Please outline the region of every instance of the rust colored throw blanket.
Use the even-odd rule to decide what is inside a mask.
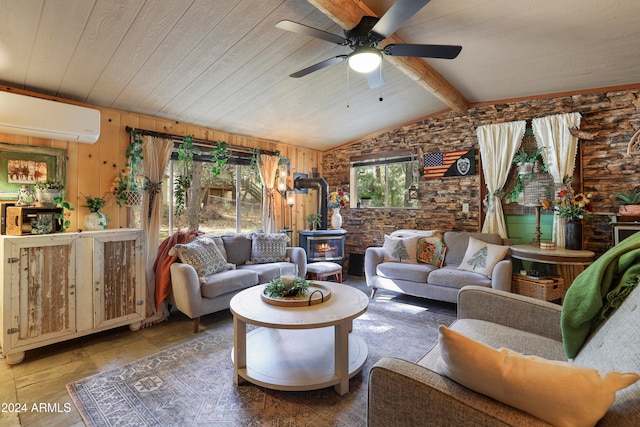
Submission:
[[[171,290],[171,285],[170,266],[177,258],[177,256],[171,256],[168,254],[173,245],[187,243],[203,233],[199,231],[191,230],[183,232],[177,232],[171,235],[161,242],[153,268],[155,275],[155,296],[156,310],[167,297]]]

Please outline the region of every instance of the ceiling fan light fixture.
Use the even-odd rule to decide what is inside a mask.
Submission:
[[[359,73],[368,73],[376,69],[380,64],[382,60],[380,52],[373,48],[357,48],[348,58],[348,64],[350,68]]]

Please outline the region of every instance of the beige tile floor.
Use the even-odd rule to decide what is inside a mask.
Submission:
[[[124,327],[28,351],[23,362],[8,366],[4,360],[0,360],[0,426],[43,426],[52,427],[85,426],[66,389],[67,384],[84,378],[140,359],[177,344],[193,339],[222,322],[230,322],[231,313],[227,310],[202,317],[199,334],[193,334],[191,320],[178,312],[173,311],[168,320],[134,332]],[[368,295],[369,293],[363,278],[347,276],[344,283],[357,287]],[[417,298],[412,302],[419,305],[426,301]],[[451,305],[444,304],[442,310],[451,311]],[[15,407],[17,403],[22,411],[16,412]]]

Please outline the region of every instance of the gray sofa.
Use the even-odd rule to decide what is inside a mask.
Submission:
[[[437,426],[548,426],[542,420],[484,395],[473,391],[436,372],[441,354],[440,344],[438,343],[416,363],[396,358],[381,358],[370,371],[367,415],[369,427],[422,425]],[[561,306],[528,297],[471,285],[460,290],[458,301],[458,318],[449,328],[496,348],[508,348],[523,354],[534,355],[551,360],[565,360],[560,326]],[[607,372],[614,371],[640,373],[640,287],[636,287],[617,310],[590,335],[574,360],[575,364]],[[614,403],[597,426],[640,426],[640,381],[616,392]]]
[[[496,264],[490,277],[471,271],[457,269],[465,255],[470,237],[496,245],[509,245],[510,241],[502,239],[498,234],[471,232],[460,232],[448,231],[442,234],[446,249],[444,263],[440,268],[434,265],[422,263],[411,263],[385,262],[386,250],[382,247],[368,247],[365,253],[365,274],[367,286],[372,288],[371,297],[375,296],[377,289],[384,289],[420,297],[456,303],[458,291],[464,286],[471,285],[483,286],[506,291],[511,291],[512,264],[509,256]],[[434,233],[417,230],[397,230],[390,234],[391,237],[407,237],[417,233],[425,236],[429,236]]]
[[[233,267],[201,279],[192,265],[175,261],[170,268],[172,289],[168,297],[168,302],[194,321],[194,332],[197,332],[201,316],[229,308],[229,302],[234,295],[246,288],[268,282],[282,273],[295,274],[305,278],[307,261],[306,254],[303,248],[297,247],[286,247],[286,261],[259,263],[252,263],[252,241],[247,234],[235,234],[216,237],[226,260]]]

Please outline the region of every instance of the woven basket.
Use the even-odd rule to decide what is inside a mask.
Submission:
[[[512,292],[523,295],[547,301],[562,300],[566,290],[564,284],[564,280],[561,278],[550,278],[530,279],[530,278],[517,275],[513,275],[512,280]]]
[[[124,191],[123,193],[126,197],[126,202],[124,202],[124,205],[128,207],[134,207],[139,206],[142,202],[142,194],[141,192],[129,191]]]

